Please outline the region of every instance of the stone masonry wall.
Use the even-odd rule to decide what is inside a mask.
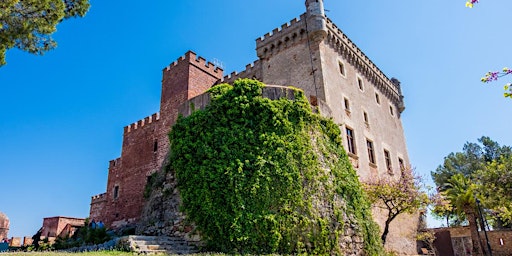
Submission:
[[[145,235],[159,235],[179,237],[189,242],[197,244],[201,244],[201,238],[195,227],[192,223],[187,222],[186,217],[180,210],[181,200],[174,171],[166,172],[164,171],[167,160],[165,160],[161,170],[156,178],[155,182],[162,185],[154,188],[144,207],[141,220],[140,220],[135,233]],[[206,108],[210,103],[211,99],[210,94],[206,93],[189,100],[180,106],[178,113],[185,117],[189,116],[195,111]],[[274,100],[284,98],[291,100],[295,99],[295,90],[284,86],[268,85],[262,89],[262,96]],[[345,232],[351,236],[355,236],[352,230]],[[328,108],[324,105],[323,109],[329,112]]]
[[[203,93],[223,76],[222,70],[216,67],[211,63],[190,51],[163,70],[161,104],[159,112],[136,122],[124,128],[123,141],[121,157],[110,162],[106,193],[92,197],[90,217],[104,222],[107,227],[116,228],[133,225],[139,220],[145,200],[143,196],[145,186],[153,173],[159,170],[168,152],[169,144],[167,135],[178,116],[178,107],[187,100]]]
[[[101,216],[108,226],[121,226],[136,222],[141,215],[143,200],[142,194],[149,175],[161,167],[168,152],[169,145],[167,134],[178,116],[179,111],[192,111],[210,100],[207,96],[195,97],[200,95],[213,85],[222,82],[232,82],[238,78],[256,78],[267,84],[292,85],[304,90],[311,103],[333,118],[342,131],[343,140],[347,150],[348,144],[347,128],[354,132],[355,153],[349,153],[351,162],[364,182],[371,177],[390,177],[399,178],[401,172],[410,166],[400,114],[405,109],[399,81],[387,78],[379,68],[331,21],[325,17],[322,8],[308,8],[306,13],[256,40],[256,51],[259,59],[252,64],[247,65],[246,70],[223,77],[223,71],[190,51],[163,70],[161,106],[158,120],[149,124],[142,120],[125,128],[121,158],[110,164],[107,190],[104,202],[93,199],[91,203],[91,216]],[[392,223],[391,232],[388,237],[388,248],[403,253],[415,253],[414,237],[418,221],[418,214],[401,216]],[[376,221],[382,225],[386,214],[377,208],[374,211]],[[373,145],[374,163],[370,163],[368,142]],[[191,105],[179,107],[193,97],[195,102]],[[306,1],[306,4],[317,4],[322,5],[317,1]],[[321,26],[311,26],[318,21]]]
[[[487,234],[492,251],[493,256],[508,256],[512,255],[512,230],[493,230],[491,231],[487,231]],[[449,232],[452,242],[453,247],[453,240],[460,240],[464,238],[471,240],[471,235],[470,230],[468,226],[460,227],[441,228],[433,229],[434,233],[439,233],[447,231]],[[485,234],[482,230],[479,233],[482,245],[484,245],[485,249],[487,248]],[[458,248],[454,248],[456,255],[464,253],[456,250]]]
[[[44,237],[55,237],[59,236],[67,225],[69,224],[73,226],[83,226],[86,219],[80,218],[63,217],[57,216],[59,217],[54,217],[44,218],[43,220],[43,224],[41,236]]]

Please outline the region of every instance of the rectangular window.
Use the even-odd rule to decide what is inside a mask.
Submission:
[[[156,152],[158,148],[158,142],[156,139],[154,142],[153,152]]]
[[[344,64],[341,62],[339,62],[339,70],[342,76],[345,76],[346,75],[345,68]]]
[[[363,83],[362,79],[361,78],[357,78],[357,81],[359,89],[362,91],[364,90]]]
[[[375,93],[375,96],[377,104],[380,104],[380,98],[378,93]]]
[[[367,139],[367,146],[369,161],[372,164],[376,164],[375,155],[374,149],[373,142]]]
[[[355,139],[353,130],[349,128],[346,128],[347,140],[348,152],[355,155],[356,154]]]
[[[369,122],[368,116],[367,112],[363,112],[364,121],[367,125]]]
[[[403,171],[405,168],[403,159],[399,158],[398,158],[400,170]]]
[[[344,106],[346,111],[350,111],[350,103],[348,99],[346,98],[344,98]]]
[[[384,148],[384,153],[385,161],[388,172],[392,172],[392,165],[389,151],[385,149]]]
[[[113,195],[114,199],[117,199],[119,195],[119,187],[117,184],[114,188],[114,193]]]
[[[390,106],[390,113],[393,117],[394,115],[394,111],[393,106]]]

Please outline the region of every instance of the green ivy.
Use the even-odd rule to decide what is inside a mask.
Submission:
[[[339,239],[347,228],[353,228],[364,240],[364,248],[367,255],[382,255],[383,250],[378,235],[378,229],[372,219],[367,198],[342,146],[340,131],[336,124],[312,112],[309,104],[302,91],[295,88],[295,100],[283,99],[272,100],[261,96],[263,84],[255,80],[239,79],[232,85],[222,84],[209,89],[213,101],[205,109],[196,111],[186,118],[180,117],[169,135],[171,143],[170,164],[176,175],[185,213],[196,225],[211,250],[244,253],[289,253],[340,254]]]

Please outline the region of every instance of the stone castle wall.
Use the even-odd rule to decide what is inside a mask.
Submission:
[[[348,145],[347,128],[354,132],[355,153],[349,153],[351,162],[364,182],[371,177],[400,177],[400,173],[410,165],[400,115],[404,108],[399,80],[387,78],[379,68],[338,28],[317,8],[308,8],[308,12],[255,40],[258,60],[246,66],[246,70],[223,77],[223,71],[190,51],[163,70],[160,112],[126,127],[124,131],[121,157],[110,162],[106,194],[91,198],[91,216],[104,221],[109,227],[119,227],[137,223],[142,214],[145,201],[143,197],[144,188],[153,173],[161,168],[168,152],[169,145],[167,134],[180,113],[186,115],[207,105],[210,99],[208,95],[203,93],[213,85],[225,82],[230,83],[239,78],[255,78],[266,84],[291,85],[304,90],[311,104],[318,107],[324,115],[331,117],[340,125],[346,149]],[[418,214],[400,217],[392,223],[387,245],[389,249],[406,253],[413,253],[415,249],[414,238],[418,220]],[[374,212],[378,224],[383,225],[385,214],[376,208]],[[373,145],[374,163],[370,163],[368,141]],[[307,3],[317,4],[318,0]],[[189,229],[181,226],[180,230]]]
[[[124,128],[121,158],[110,161],[106,193],[91,197],[91,203],[90,218],[103,221],[108,227],[117,228],[129,225],[135,225],[140,217],[145,200],[143,194],[145,186],[153,173],[159,170],[168,152],[169,144],[167,135],[178,116],[178,108],[186,101],[203,93],[223,76],[222,70],[190,51],[163,70],[161,103],[160,112],[140,120]]]

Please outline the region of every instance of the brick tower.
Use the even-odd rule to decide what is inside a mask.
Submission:
[[[123,137],[122,149],[120,158],[110,161],[108,174],[107,189],[106,193],[94,196],[91,201],[90,218],[97,221],[101,220],[109,227],[114,228],[132,225],[136,223],[140,217],[144,201],[143,193],[144,188],[152,173],[156,172],[161,166],[168,152],[169,144],[167,135],[178,116],[178,107],[186,101],[204,92],[223,76],[223,71],[201,57],[197,57],[194,52],[190,51],[163,69],[162,88],[160,112],[145,118],[125,127]]]

